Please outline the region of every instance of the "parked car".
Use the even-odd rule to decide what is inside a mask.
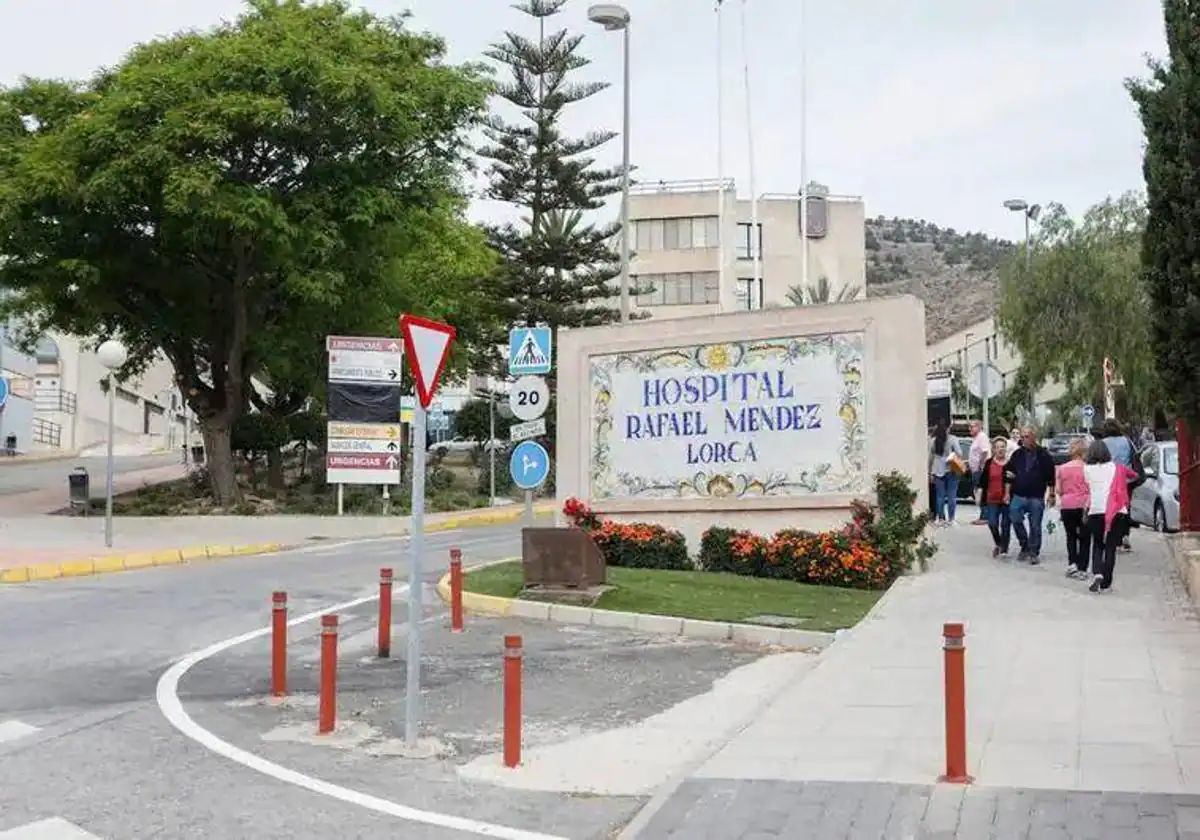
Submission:
[[[1066,463],[1069,459],[1069,450],[1071,443],[1077,440],[1089,441],[1090,435],[1082,432],[1057,433],[1046,441],[1045,446],[1051,455],[1056,465]]]
[[[1130,501],[1131,520],[1136,524],[1149,526],[1158,531],[1172,532],[1178,530],[1180,521],[1179,484],[1179,459],[1177,442],[1152,442],[1139,450],[1146,477],[1145,482],[1133,491]]]
[[[453,453],[460,453],[465,454],[482,447],[483,451],[489,451],[494,447],[503,448],[505,442],[497,440],[481,443],[472,439],[456,437],[450,440],[442,441],[431,444],[427,450],[428,454],[433,455],[444,456]]]

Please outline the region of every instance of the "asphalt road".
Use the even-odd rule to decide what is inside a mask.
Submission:
[[[66,487],[67,475],[77,467],[83,466],[88,470],[94,488],[103,485],[107,460],[103,457],[80,457],[71,459],[16,464],[0,462],[0,496],[33,491],[59,486]],[[180,462],[181,455],[176,454],[114,457],[114,473],[119,474],[161,467]]]
[[[40,820],[62,818],[103,840],[218,838],[355,838],[404,836],[407,840],[462,840],[469,835],[447,829],[409,824],[280,782],[218,756],[180,734],[165,720],[154,699],[157,680],[175,660],[200,648],[268,624],[271,590],[287,590],[293,616],[376,592],[379,567],[393,565],[398,581],[407,579],[407,539],[390,539],[343,546],[317,546],[284,554],[0,588],[0,833]],[[461,546],[468,564],[519,554],[519,531],[515,525],[430,534],[428,586],[444,571],[449,546]],[[404,620],[403,598],[396,599],[396,623]]]

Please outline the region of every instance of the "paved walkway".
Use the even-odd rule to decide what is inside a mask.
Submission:
[[[71,471],[68,461],[53,475],[38,475],[28,480],[40,482],[41,489],[25,490],[0,495],[0,516],[15,517],[48,514],[69,507],[67,476]],[[188,472],[182,463],[174,463],[142,469],[114,473],[114,493],[118,495],[137,490],[145,486],[183,479]],[[105,498],[106,482],[104,473],[91,473],[90,493],[92,500]],[[19,468],[12,466],[11,471],[16,472]]]
[[[936,533],[942,548],[931,573],[901,581],[869,619],[829,650],[812,674],[783,692],[758,719],[702,765],[639,835],[647,839],[687,837],[909,837],[915,824],[948,837],[1177,837],[1177,831],[1200,840],[1200,796],[1200,756],[1200,626],[1169,566],[1166,544],[1155,534],[1134,533],[1135,553],[1119,556],[1114,591],[1103,596],[1086,592],[1086,584],[1066,579],[1061,540],[1050,548],[1045,565],[1032,567],[990,559],[985,529],[962,527]],[[947,620],[967,624],[969,768],[978,782],[964,797],[962,788],[930,787],[944,767],[941,626]],[[1085,832],[1081,816],[1069,832],[1067,814],[1080,810],[1104,832]],[[1018,833],[996,833],[1001,810]],[[1106,799],[1068,791],[1117,791]],[[754,828],[765,811],[777,812],[773,822]],[[822,807],[790,809],[789,802],[817,803]],[[948,814],[932,813],[935,799]],[[810,821],[817,810],[831,817]]]

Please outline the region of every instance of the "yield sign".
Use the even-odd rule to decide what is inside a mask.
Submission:
[[[413,373],[419,402],[423,408],[429,408],[449,355],[450,346],[456,335],[455,328],[446,324],[406,314],[401,316],[399,321],[410,366]]]

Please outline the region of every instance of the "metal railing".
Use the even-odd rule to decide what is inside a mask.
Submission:
[[[720,179],[694,179],[647,181],[640,181],[631,185],[631,194],[639,196],[717,192],[723,182],[726,190],[736,192],[736,182],[733,178]],[[862,196],[845,194],[819,194],[812,192],[812,198],[820,197],[832,202],[863,202]],[[766,192],[759,195],[760,200],[773,201],[781,200],[798,201],[801,195],[798,189],[795,193]]]
[[[69,414],[75,414],[77,406],[77,398],[75,393],[60,389],[54,390],[47,390],[43,389],[35,392],[34,402],[36,411],[61,412]]]
[[[57,448],[61,447],[61,425],[38,417],[33,417],[31,425],[31,432],[33,442]]]

